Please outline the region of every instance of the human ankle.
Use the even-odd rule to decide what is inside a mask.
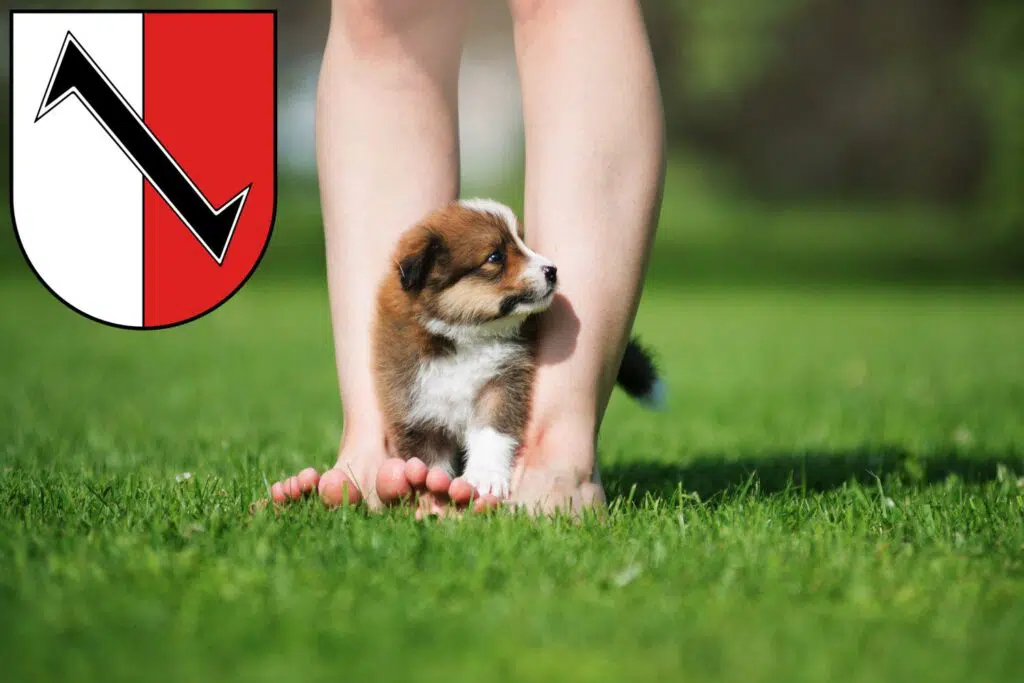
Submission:
[[[386,446],[382,431],[370,429],[365,427],[359,428],[351,428],[347,425],[343,432],[339,447],[339,462],[346,460],[361,459],[370,455],[383,457],[386,453]]]
[[[576,472],[589,480],[595,470],[596,452],[596,436],[595,419],[584,414],[571,414],[561,413],[548,416],[538,416],[527,430],[522,449],[523,465],[528,468],[541,468]]]

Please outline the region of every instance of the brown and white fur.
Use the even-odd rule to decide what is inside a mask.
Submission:
[[[425,217],[402,235],[393,256],[393,265],[380,285],[373,337],[376,389],[385,420],[389,451],[405,460],[417,456],[429,466],[444,467],[453,477],[459,472],[482,495],[506,496],[509,492],[512,464],[527,419],[534,371],[536,339],[535,315],[549,308],[558,286],[556,264],[528,248],[513,210],[493,200],[474,199],[453,202]],[[634,342],[629,343],[618,380],[627,392],[654,408],[664,399],[664,389],[647,354]]]

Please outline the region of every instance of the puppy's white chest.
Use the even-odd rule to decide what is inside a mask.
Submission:
[[[470,422],[476,398],[484,385],[499,373],[506,362],[516,351],[515,345],[507,342],[490,341],[473,344],[460,345],[454,354],[429,360],[419,367],[410,395],[409,424],[430,423],[444,427],[463,439]]]

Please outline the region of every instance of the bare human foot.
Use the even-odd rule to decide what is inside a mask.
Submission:
[[[590,429],[573,427],[568,421],[564,426],[554,425],[535,438],[527,438],[514,465],[509,505],[532,515],[567,514],[577,516],[586,511],[600,511],[606,507],[606,497],[597,467],[595,442]]]
[[[458,514],[468,509],[479,512],[495,508],[499,505],[498,499],[491,495],[482,496],[470,485],[461,478],[452,479],[444,469],[436,467],[429,469],[419,458],[413,458],[406,462],[400,459],[394,458],[385,462],[378,475],[378,488],[394,481],[400,481],[409,487],[400,497],[391,499],[396,502],[412,501],[417,519],[434,516],[447,516],[451,514]]]
[[[285,480],[277,482],[271,487],[271,498],[276,503],[281,504],[300,499],[316,490],[324,504],[331,507],[364,503],[371,509],[378,510],[388,506],[405,504],[414,507],[417,520],[429,516],[444,516],[452,512],[468,509],[479,512],[496,507],[500,502],[492,496],[479,496],[473,487],[461,479],[453,479],[441,468],[429,468],[417,457],[407,461],[396,458],[365,457],[354,461],[346,459],[344,451],[336,465],[321,475],[313,468],[308,468]],[[375,472],[373,466],[380,463]]]
[[[343,443],[335,466],[325,471],[322,475],[313,468],[306,468],[296,475],[275,483],[271,488],[271,498],[274,503],[281,504],[297,500],[317,491],[325,504],[331,507],[347,504],[355,505],[365,501],[368,506],[375,509],[382,507],[391,496],[400,494],[401,481],[386,481],[384,491],[378,491],[376,487],[377,474],[387,457],[383,447],[369,447]]]

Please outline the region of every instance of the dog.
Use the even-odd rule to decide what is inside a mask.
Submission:
[[[389,452],[406,460],[417,456],[429,466],[443,467],[452,478],[460,473],[481,494],[505,498],[509,492],[513,462],[529,414],[537,338],[537,315],[549,309],[558,288],[557,265],[525,246],[521,224],[511,208],[489,199],[456,200],[426,216],[401,235],[393,255],[393,264],[379,286],[372,345],[376,391],[383,415]],[[663,408],[666,391],[649,353],[634,339],[628,343],[616,381],[627,393],[650,408]]]

